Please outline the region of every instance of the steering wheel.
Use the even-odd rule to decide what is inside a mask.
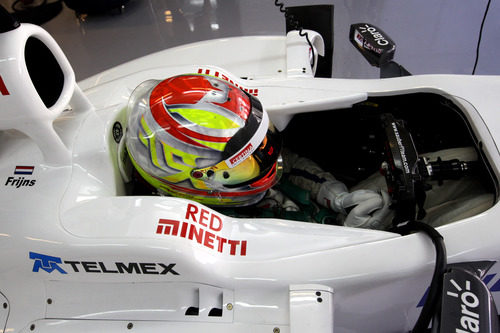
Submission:
[[[422,206],[425,200],[424,181],[427,175],[423,175],[420,160],[411,135],[404,125],[403,121],[395,119],[392,114],[382,114],[381,119],[386,135],[386,145],[385,150],[386,160],[382,165],[382,172],[385,177],[389,194],[390,194],[395,212],[394,224],[410,220],[419,219],[425,217],[425,211]],[[417,214],[416,206],[419,209]]]

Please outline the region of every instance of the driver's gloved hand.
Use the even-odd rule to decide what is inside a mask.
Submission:
[[[390,198],[387,192],[383,191],[361,190],[350,192],[344,184],[336,179],[332,174],[324,170],[318,165],[309,159],[299,156],[291,151],[284,149],[283,154],[285,172],[289,174],[289,180],[294,184],[310,192],[312,197],[318,203],[339,213],[340,220],[345,226],[378,229],[386,229],[391,222],[389,215]]]
[[[345,217],[343,222],[345,226],[375,229],[385,229],[391,220],[386,218],[389,214],[390,197],[386,191],[358,190],[349,193],[347,188],[343,183],[336,180],[331,180],[322,183],[317,196],[317,202],[334,211],[343,214]]]

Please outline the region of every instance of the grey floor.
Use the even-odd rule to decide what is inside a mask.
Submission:
[[[77,18],[72,10],[66,8],[56,17],[43,25],[56,39],[74,67],[78,81],[101,71],[144,55],[174,46],[208,39],[247,35],[285,34],[285,18],[274,5],[274,0],[131,0],[122,13],[117,11],[102,15]],[[335,9],[334,22],[334,58],[333,77],[372,78],[378,77],[378,70],[367,63],[348,42],[349,24],[360,22],[369,22],[377,25],[390,35],[397,45],[396,59],[414,74],[443,73],[470,74],[474,65],[479,34],[488,0],[404,0],[282,0],[288,6],[314,4],[333,4]],[[500,74],[500,67],[497,60],[500,54],[500,5],[499,1],[493,0],[485,21],[476,74]],[[9,8],[14,0],[0,0],[0,4]]]

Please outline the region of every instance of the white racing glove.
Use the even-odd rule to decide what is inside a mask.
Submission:
[[[391,222],[389,206],[391,201],[387,191],[357,190],[350,193],[346,186],[335,178],[332,174],[324,170],[318,165],[309,159],[300,156],[288,150],[284,150],[283,155],[285,163],[285,172],[290,174],[289,179],[292,183],[310,192],[312,197],[320,204],[336,212],[340,213],[339,218],[345,226],[354,227],[376,229],[385,229]]]
[[[389,206],[391,201],[387,192],[382,190],[378,192],[370,190],[357,190],[350,193],[347,188],[342,182],[335,180],[330,180],[322,183],[316,198],[318,203],[339,213],[346,215],[344,222],[345,226],[362,228],[377,229],[385,229],[391,221],[386,217],[390,214]],[[346,211],[350,208],[353,208],[348,212]]]

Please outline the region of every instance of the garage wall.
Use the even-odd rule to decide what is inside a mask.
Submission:
[[[73,65],[79,80],[116,65],[159,50],[191,42],[215,38],[248,35],[285,34],[285,19],[274,5],[274,0],[130,0],[122,14],[118,11],[98,16],[89,16],[84,19],[77,19],[74,12],[66,8],[56,17],[43,25],[57,40]],[[414,74],[443,73],[470,74],[473,70],[480,27],[489,0],[322,0],[282,0],[288,6],[315,4],[331,4],[335,5],[334,34],[334,77],[359,78],[376,78],[379,74],[378,69],[371,67],[349,43],[348,36],[350,24],[360,22],[372,23],[384,30],[397,44],[395,60],[399,62]],[[492,0],[485,23],[476,74],[500,74],[498,60],[500,53],[500,2]],[[0,0],[0,4],[9,8],[14,0]]]

